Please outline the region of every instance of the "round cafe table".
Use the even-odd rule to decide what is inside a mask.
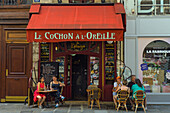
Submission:
[[[39,93],[47,95],[46,96],[47,107],[46,105],[47,109],[49,107],[48,102],[48,96],[50,93],[57,92],[57,90],[44,90],[42,91],[36,91]]]

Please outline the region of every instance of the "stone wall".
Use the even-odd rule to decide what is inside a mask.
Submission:
[[[35,70],[33,70],[32,76],[34,80],[38,80],[38,67],[39,53],[39,43],[37,42],[33,42],[33,67]],[[36,73],[36,78],[35,76]],[[34,68],[34,67],[35,67],[36,68]]]

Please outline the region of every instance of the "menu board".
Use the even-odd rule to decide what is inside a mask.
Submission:
[[[45,83],[48,84],[51,82],[53,74],[54,75],[58,77],[59,75],[59,63],[57,62],[41,62],[40,65],[40,76],[44,76],[45,80]]]
[[[40,43],[40,49],[41,47],[40,52],[41,52],[40,56],[41,62],[48,62],[49,60],[49,46],[50,48],[49,43]]]
[[[110,44],[106,42],[105,43],[105,72],[106,80],[114,80],[115,73],[115,69],[114,56],[114,43]]]

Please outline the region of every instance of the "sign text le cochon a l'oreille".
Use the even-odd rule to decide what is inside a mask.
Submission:
[[[72,33],[54,33],[46,32],[42,35],[43,34],[37,34],[39,33],[35,32],[35,38],[33,39],[38,40],[44,39],[47,40],[71,40],[69,39],[73,40],[71,39],[76,40],[100,40],[107,39],[105,40],[113,39],[111,40],[115,39],[115,34],[117,34],[113,32],[97,33],[88,32],[84,34]]]

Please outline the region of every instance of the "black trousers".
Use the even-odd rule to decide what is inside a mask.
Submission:
[[[55,104],[59,103],[60,99],[60,95],[61,95],[59,91],[55,92],[50,94],[52,95],[50,96],[55,97]]]

